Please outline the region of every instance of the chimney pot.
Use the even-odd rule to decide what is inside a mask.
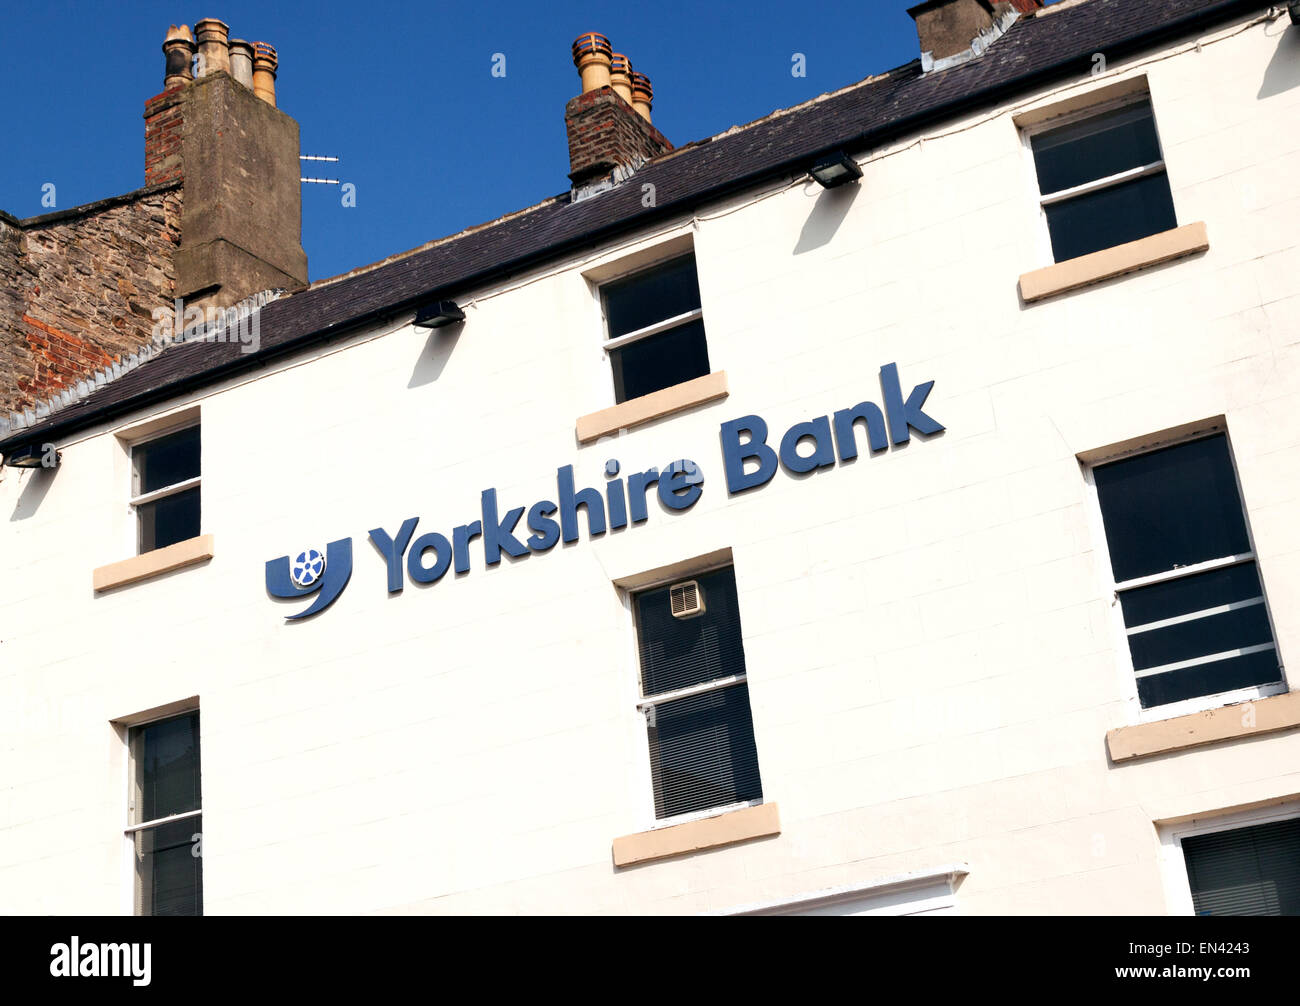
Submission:
[[[231,39],[229,45],[231,74],[235,80],[249,89],[253,89],[253,64],[254,52],[252,43],[241,39]]]
[[[630,105],[632,104],[632,64],[626,55],[619,53],[613,53],[611,57],[610,82],[614,92]]]
[[[597,32],[591,32],[579,36],[572,44],[573,60],[580,74],[582,83],[582,94],[611,85],[610,75],[612,48],[608,38]]]
[[[274,108],[276,104],[275,89],[276,69],[278,65],[277,53],[274,47],[268,43],[260,41],[253,43],[253,89],[255,94]]]
[[[165,68],[164,91],[184,84],[192,80],[192,61],[197,47],[188,25],[170,25],[162,47],[165,57]]]
[[[634,71],[631,75],[632,81],[632,104],[635,111],[645,119],[647,123],[651,122],[651,109],[653,97],[653,90],[650,79],[647,75]]]
[[[203,76],[219,71],[229,74],[231,70],[228,43],[229,26],[216,18],[204,18],[196,23],[195,28]]]

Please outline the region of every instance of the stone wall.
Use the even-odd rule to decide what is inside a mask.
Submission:
[[[152,336],[154,309],[170,305],[175,294],[175,254],[180,241],[182,198],[179,183],[145,189],[70,210],[22,220],[0,216],[0,414],[32,406],[95,370],[141,347]]]

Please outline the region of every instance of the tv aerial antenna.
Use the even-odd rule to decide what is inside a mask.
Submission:
[[[309,162],[326,162],[337,163],[342,159],[337,156],[315,155],[299,155],[299,160]],[[299,181],[303,183],[322,184],[331,184],[336,185],[340,184],[338,179],[311,177],[305,176],[301,176]]]

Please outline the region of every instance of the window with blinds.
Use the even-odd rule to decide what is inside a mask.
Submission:
[[[1181,843],[1196,915],[1300,915],[1300,817],[1287,820],[1184,838]]]
[[[690,577],[690,591],[676,590],[681,584],[668,584],[633,595],[640,656],[642,697],[638,705],[646,717],[656,817],[660,819],[761,800],[762,791],[750,710],[734,569],[729,567]],[[684,618],[684,593],[692,594],[691,616]]]
[[[1218,434],[1097,466],[1094,477],[1141,706],[1147,709],[1195,698],[1235,693],[1245,699],[1262,693],[1241,691],[1281,683],[1282,673],[1259,572],[1247,529],[1226,435]]]
[[[132,728],[128,736],[132,779],[127,837],[132,846],[135,871],[135,915],[202,915],[201,806],[199,716],[198,711]]]

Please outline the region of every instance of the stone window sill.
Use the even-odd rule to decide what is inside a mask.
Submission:
[[[614,866],[620,867],[780,834],[778,809],[776,803],[766,803],[732,811],[717,816],[619,837],[613,840]]]
[[[120,587],[192,565],[212,558],[214,554],[214,543],[212,534],[202,535],[136,556],[96,568],[93,572],[94,591],[98,592]]]
[[[726,371],[719,371],[654,392],[581,417],[576,421],[577,440],[582,444],[709,402],[728,396]]]
[[[1262,699],[1184,715],[1165,720],[1122,727],[1107,732],[1106,741],[1111,760],[1117,763],[1219,742],[1257,736],[1300,727],[1300,692],[1292,692]]]
[[[1019,279],[1021,296],[1027,304],[1126,274],[1207,250],[1209,246],[1205,222],[1197,222],[1059,263],[1024,274]]]

